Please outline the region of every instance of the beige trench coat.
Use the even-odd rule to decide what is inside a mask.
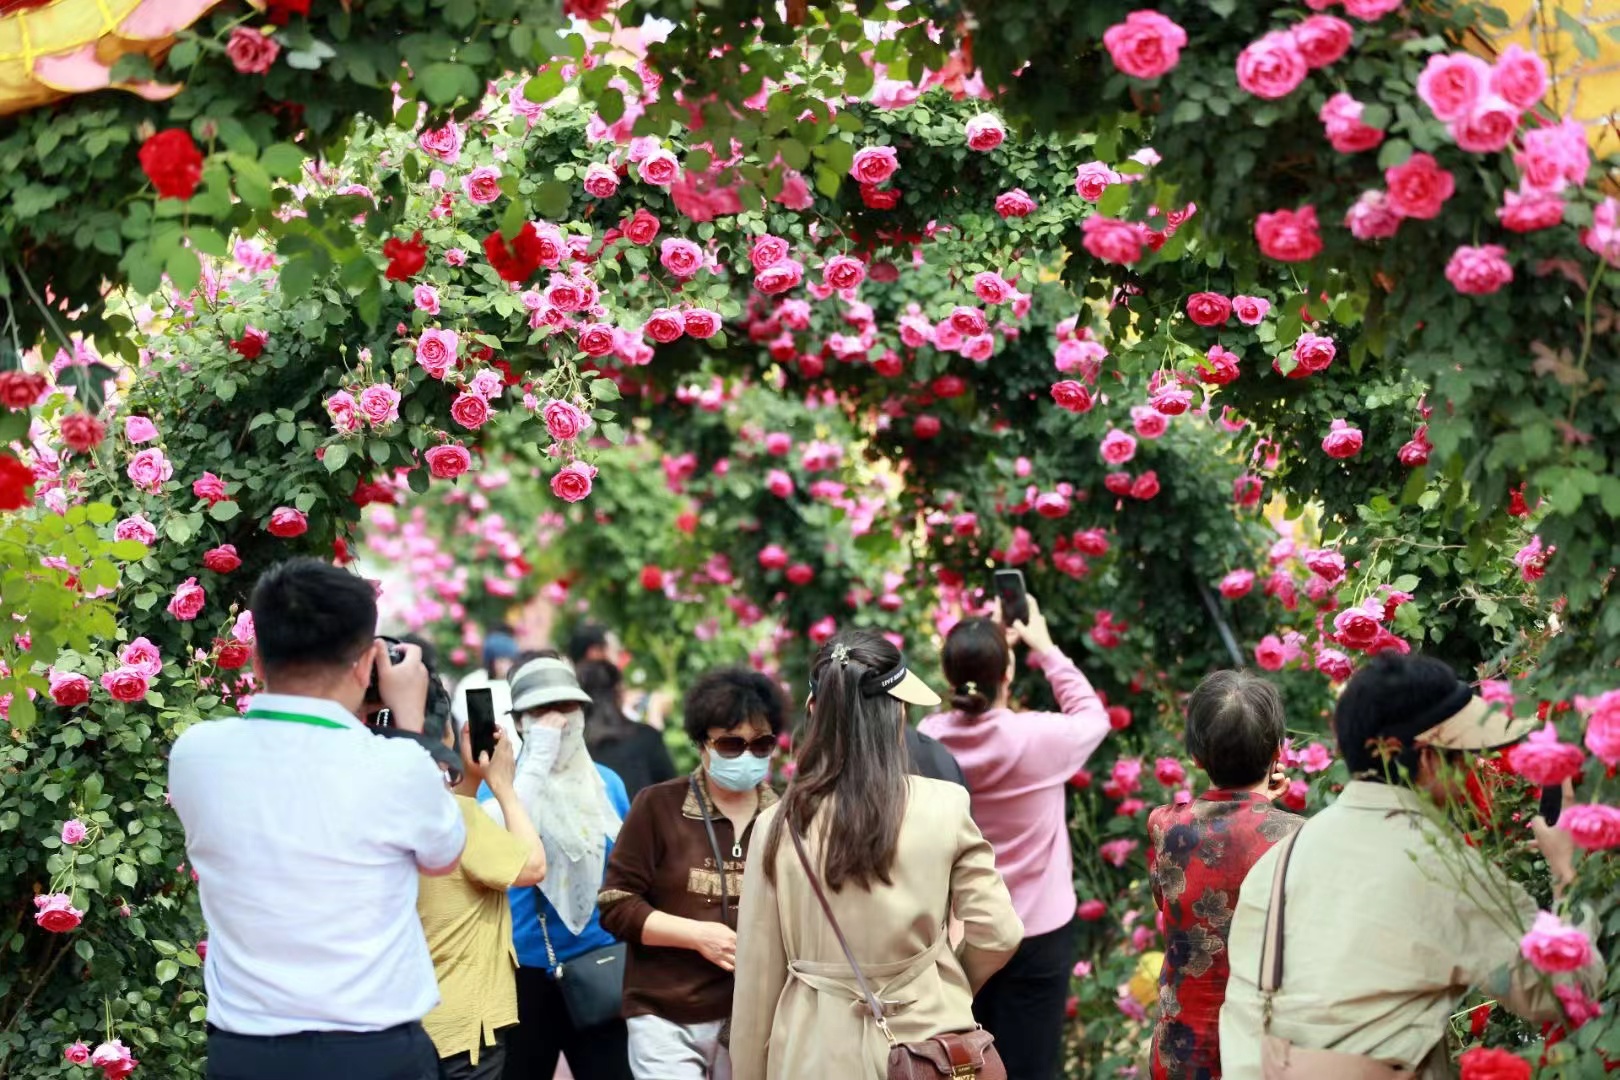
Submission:
[[[973,1027],[972,993],[1007,962],[1024,935],[989,846],[970,817],[968,791],[955,783],[912,777],[890,885],[867,890],[850,886],[827,895],[856,956],[885,1009],[894,1036],[902,1043]],[[858,986],[786,835],[776,858],[777,886],[764,873],[764,844],[777,816],[774,808],[762,816],[753,836],[742,892],[731,1047],[734,1080],[882,1080],[889,1047],[861,999]],[[813,821],[805,842],[813,863],[820,865],[825,806]],[[953,952],[945,936],[952,912],[965,926],[963,943]]]

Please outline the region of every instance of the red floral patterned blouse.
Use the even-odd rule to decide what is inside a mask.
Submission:
[[[1226,940],[1241,885],[1250,868],[1268,849],[1303,824],[1303,819],[1278,808],[1261,794],[1210,789],[1187,805],[1160,806],[1150,814],[1148,864],[1156,904],[1162,915],[1166,949],[1160,980],[1160,1008],[1152,1044],[1151,1067],[1153,1080],[1219,1080],[1221,1073],[1218,1028],[1229,972]]]

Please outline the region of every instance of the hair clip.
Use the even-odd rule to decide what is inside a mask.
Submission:
[[[970,680],[963,684],[963,691],[968,695],[976,695],[978,692],[976,681]]]
[[[847,645],[843,643],[839,643],[834,645],[830,655],[830,659],[838,661],[841,666],[847,667],[849,660],[849,649]]]

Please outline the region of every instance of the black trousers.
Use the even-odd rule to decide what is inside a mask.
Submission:
[[[622,1019],[582,1030],[575,1029],[556,983],[543,969],[519,967],[517,973],[519,1025],[507,1030],[506,1057],[503,1080],[553,1080],[560,1056],[565,1057],[574,1080],[633,1080],[628,1061],[627,1028]]]
[[[507,1037],[512,1028],[503,1028],[495,1033],[495,1046],[485,1045],[480,1048],[478,1064],[474,1065],[471,1060],[471,1051],[466,1051],[440,1060],[440,1080],[501,1080],[505,1062],[505,1050]]]
[[[973,1006],[976,1020],[995,1037],[995,1044],[1007,1069],[1008,1080],[1058,1080],[1062,1075],[1063,1040],[1066,1027],[1066,1006],[1077,949],[1077,924],[1072,923],[1060,929],[1025,939],[1006,966],[988,981],[976,997]]]
[[[420,1080],[439,1080],[439,1059],[433,1044],[419,1021],[376,1032],[307,1032],[276,1036],[245,1036],[208,1027],[206,1080]]]

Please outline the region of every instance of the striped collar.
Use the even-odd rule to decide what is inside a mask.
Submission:
[[[253,695],[249,702],[245,716],[250,719],[281,720],[291,718],[306,718],[295,722],[317,721],[316,726],[335,726],[365,731],[364,724],[339,703],[325,698],[263,692]]]

